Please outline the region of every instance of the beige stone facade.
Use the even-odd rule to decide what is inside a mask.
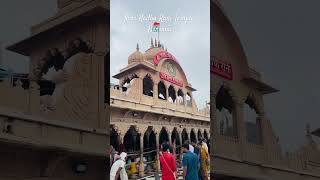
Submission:
[[[108,20],[109,8],[106,0],[86,0],[80,1],[58,0],[58,12],[52,18],[33,26],[31,36],[7,48],[12,51],[30,57],[30,69],[28,79],[14,82],[10,78],[0,83],[0,158],[1,164],[0,179],[39,179],[44,180],[59,179],[106,179],[106,159],[109,140],[107,132],[109,125],[109,119],[104,91],[105,81],[105,62],[108,52],[109,33]],[[45,77],[55,83],[55,87],[49,90],[43,83]],[[77,168],[88,168],[82,175]],[[21,86],[22,81],[27,81],[28,86]]]
[[[184,72],[180,65],[178,60],[156,40],[151,40],[150,48],[143,53],[140,50],[138,44],[136,50],[128,58],[128,65],[122,69],[114,77],[119,79],[119,85],[112,85],[110,91],[111,121],[111,145],[118,147],[118,144],[124,144],[126,150],[131,154],[137,153],[137,157],[146,161],[140,161],[140,167],[144,167],[145,164],[155,163],[157,165],[150,165],[151,169],[155,170],[159,170],[159,157],[158,153],[159,149],[159,144],[166,142],[173,143],[175,140],[178,147],[186,140],[196,142],[200,137],[209,139],[210,123],[209,110],[209,104],[203,109],[198,108],[192,93],[195,90],[188,81],[186,76],[188,72]],[[139,168],[139,175],[142,176],[149,172],[144,168]],[[150,154],[155,151],[158,152],[153,155]],[[178,150],[176,154],[181,154]],[[155,156],[154,160],[152,156]]]
[[[295,180],[316,179],[320,179],[320,159],[318,147],[313,140],[310,133],[307,134],[308,143],[297,152],[284,154],[282,151],[276,135],[273,131],[270,120],[266,117],[263,102],[263,95],[278,91],[262,81],[260,74],[249,67],[242,45],[234,29],[226,16],[222,6],[216,1],[212,1],[211,6],[212,17],[211,18],[211,27],[213,34],[211,37],[212,46],[211,51],[213,55],[212,60],[220,70],[216,69],[211,75],[211,138],[213,146],[211,153],[211,177],[215,176],[218,179],[226,179],[232,177],[235,179],[262,179],[279,180],[290,179]],[[254,122],[248,122],[250,112],[255,115]],[[221,118],[221,114],[225,115],[232,122],[226,122]]]

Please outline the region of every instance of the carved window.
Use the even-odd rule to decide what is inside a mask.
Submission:
[[[168,99],[166,98],[167,96],[165,84],[161,81],[158,83],[158,98],[164,100]]]
[[[176,92],[173,86],[171,84],[168,89],[168,93],[169,97],[168,95],[168,101],[172,103],[175,103],[176,101]]]
[[[186,104],[188,107],[192,107],[192,99],[190,94],[188,92],[186,95]]]
[[[134,74],[130,77],[128,77],[123,81],[122,86],[122,91],[128,93],[134,82],[136,78],[137,78],[139,77],[135,74]]]
[[[184,95],[182,90],[180,88],[178,91],[178,95],[177,100],[180,105],[183,105],[184,103]]]
[[[262,143],[261,132],[261,128],[260,121],[257,109],[253,99],[249,97],[247,97],[244,107],[244,114],[245,122],[247,133],[247,141],[254,144],[260,144]]]
[[[154,84],[152,79],[150,75],[148,74],[144,77],[143,82],[143,94],[149,96],[153,97],[153,88]]]
[[[233,113],[234,113],[234,103],[228,91],[223,87],[221,87],[216,97],[216,115],[217,125],[219,126],[218,131],[221,135],[230,136],[236,136],[236,129],[235,125],[236,125]]]

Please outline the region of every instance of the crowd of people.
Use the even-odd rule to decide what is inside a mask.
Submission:
[[[208,146],[205,139],[202,139],[197,142],[199,143],[192,142],[191,144],[187,141],[182,145],[181,150],[183,154],[182,156],[183,178],[186,180],[209,180],[209,151]],[[178,178],[177,164],[176,160],[175,155],[170,152],[170,148],[169,144],[165,143],[161,145],[160,160],[161,167],[162,171],[162,180],[174,180]],[[174,147],[172,152],[175,152]]]
[[[199,139],[197,143],[195,142],[190,143],[189,141],[185,141],[183,145],[181,146],[182,158],[180,162],[177,159],[175,142],[171,145],[167,142],[161,144],[160,152],[159,157],[161,168],[162,180],[174,180],[178,179],[178,171],[177,166],[181,165],[183,169],[183,178],[186,180],[209,180],[209,149],[207,144],[206,139]],[[119,153],[111,147],[110,160],[110,164],[112,164],[110,171],[110,180],[127,180],[128,178],[127,172],[125,167],[127,158],[127,153],[123,152]]]

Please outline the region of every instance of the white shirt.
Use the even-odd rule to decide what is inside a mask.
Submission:
[[[114,163],[111,168],[110,171],[110,180],[114,180],[114,179],[119,168],[122,168],[120,172],[120,176],[121,180],[128,180],[127,174],[125,169],[125,165],[126,163],[122,160],[120,159],[115,162]]]
[[[193,146],[189,144],[189,151],[193,153],[194,153],[194,147]]]

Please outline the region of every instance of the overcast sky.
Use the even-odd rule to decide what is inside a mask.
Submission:
[[[320,36],[320,25],[319,21],[320,13],[319,9],[320,5],[320,1],[316,0],[300,1],[302,0],[270,0],[266,1],[246,0],[237,1],[233,0],[222,0],[226,11],[239,35],[244,46],[249,63],[257,70],[262,73],[264,79],[276,88],[280,90],[280,92],[265,97],[265,104],[268,117],[270,118],[276,133],[280,137],[280,141],[286,149],[296,148],[305,142],[305,123],[310,123],[312,129],[320,128],[320,113],[319,109],[320,105],[320,78],[319,74],[320,60],[319,48]]]
[[[170,28],[171,32],[160,32],[160,39],[162,44],[167,48],[169,52],[175,56],[184,70],[188,80],[197,91],[192,94],[197,102],[198,107],[205,105],[205,101],[209,102],[210,74],[209,64],[210,52],[210,8],[208,0],[192,1],[186,4],[184,0],[160,0],[162,1],[152,0],[137,1],[127,0],[111,0],[111,52],[111,75],[114,75],[127,65],[128,61],[128,56],[132,53],[136,51],[136,44],[139,43],[141,53],[146,51],[150,46],[151,37],[157,38],[157,33],[153,32],[148,32],[148,27],[155,21],[125,21],[126,17],[138,16],[142,15],[147,16],[151,15],[159,19],[159,16],[168,17],[172,17],[172,21],[160,22],[160,28]],[[175,21],[176,16],[181,17],[185,17],[189,20],[186,24],[184,21]],[[111,78],[111,82],[118,83],[117,79]]]
[[[26,38],[30,35],[30,30],[31,26],[39,23],[49,17],[53,16],[56,11],[56,0],[29,0],[25,1],[17,0],[2,0],[0,3],[0,21],[1,23],[0,44],[2,52],[2,66],[12,69],[19,72],[28,72],[28,58],[24,56],[4,50],[5,47]]]

